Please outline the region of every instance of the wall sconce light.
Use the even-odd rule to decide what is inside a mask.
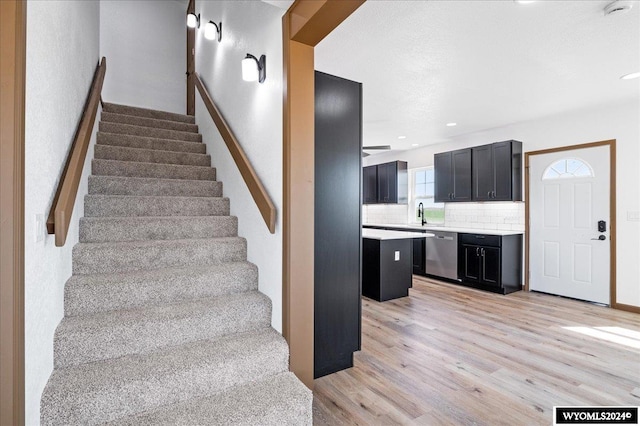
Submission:
[[[260,83],[264,83],[266,76],[266,59],[265,55],[261,55],[259,60],[254,56],[247,53],[247,55],[242,61],[242,74],[243,80],[248,81],[257,81]]]
[[[190,28],[199,28],[200,26],[200,14],[196,15],[195,13],[190,13],[188,14],[187,15],[187,26]]]
[[[204,36],[206,39],[213,40],[217,39],[219,43],[221,40],[222,23],[220,22],[218,25],[212,21],[210,21],[205,25],[204,32]]]

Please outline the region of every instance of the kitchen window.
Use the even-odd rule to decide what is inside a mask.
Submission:
[[[425,218],[428,223],[444,223],[445,210],[444,209],[444,203],[435,203],[434,194],[435,189],[434,180],[434,167],[414,169],[410,170],[409,212],[409,223],[420,223],[422,219],[418,217],[418,207],[421,202],[424,207]]]

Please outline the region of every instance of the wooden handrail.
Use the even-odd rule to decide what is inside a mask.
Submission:
[[[61,248],[65,243],[80,181],[87,152],[92,133],[106,70],[106,58],[103,57],[94,74],[93,80],[83,112],[57,189],[47,221],[47,230],[49,234],[55,234],[55,245]]]
[[[276,214],[276,208],[246,155],[233,133],[215,104],[200,77],[197,73],[194,73],[195,84],[208,110],[210,115],[217,127],[247,186],[269,230],[273,235],[275,232]]]

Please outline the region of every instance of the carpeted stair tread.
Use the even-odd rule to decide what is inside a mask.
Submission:
[[[150,149],[154,149],[166,151],[181,152],[188,152],[206,154],[206,145],[203,143],[183,142],[169,139],[163,139],[148,137],[98,132],[96,144],[101,145],[119,146],[135,148]]]
[[[65,316],[73,316],[159,305],[220,296],[220,295],[244,292],[258,289],[258,271],[256,266],[249,262],[242,261],[238,262],[228,262],[215,265],[201,265],[184,268],[171,268],[102,274],[74,275],[70,277],[65,286]]]
[[[174,267],[184,267],[202,265],[214,265],[227,262],[246,261],[246,239],[239,237],[225,237],[223,238],[169,240],[93,243],[78,243],[73,248],[73,262],[72,270],[73,274],[95,274],[124,272],[148,269],[156,269]]]
[[[103,159],[125,161],[130,161],[148,163],[154,163],[187,165],[211,167],[211,158],[209,154],[189,153],[137,148],[124,147],[105,145],[95,145],[94,159]]]
[[[297,379],[293,373],[287,372],[267,378],[239,385],[212,396],[188,401],[160,408],[156,411],[122,419],[109,424],[111,426],[191,426],[195,425],[274,426],[312,426],[312,416],[311,408],[313,397],[312,392]]]
[[[223,193],[223,183],[218,181],[172,179],[146,178],[119,176],[100,176],[90,175],[88,190],[89,194],[113,195],[174,196],[203,197],[222,197]]]
[[[171,164],[146,163],[112,160],[100,160],[92,159],[92,175],[139,177],[171,179],[204,180],[216,181],[216,172],[215,168],[199,166],[173,165]]]
[[[134,241],[139,240],[161,240],[230,237],[237,236],[237,217],[231,216],[163,216],[157,217],[149,216],[137,217],[85,217],[80,219],[80,242]]]
[[[248,381],[259,380],[288,370],[288,346],[282,336],[273,329],[268,328],[253,332],[236,334],[211,341],[205,340],[174,347],[165,348],[149,354],[139,355],[128,355],[120,358],[54,370],[44,390],[41,402],[41,419],[43,425],[65,425],[74,424],[89,425],[100,424],[191,399],[215,394]]]
[[[165,346],[176,346],[195,341],[215,339],[226,335],[264,329],[270,326],[271,314],[271,302],[268,297],[256,291],[223,295],[214,298],[145,308],[77,316],[64,318],[56,329],[54,340],[55,368],[61,368],[123,356],[132,353],[142,354],[151,352]]]
[[[101,117],[101,121],[125,124],[162,129],[174,130],[187,132],[198,133],[198,128],[197,124],[185,123],[171,120],[167,120],[155,118],[142,117],[134,115],[122,114],[110,112],[102,112]]]
[[[111,195],[91,194],[85,196],[85,217],[145,216],[214,216],[229,215],[230,209],[229,199],[224,197],[196,197],[162,196],[120,195]]]
[[[200,133],[186,132],[173,130],[152,128],[148,127],[125,124],[106,122],[101,121],[99,124],[99,131],[102,132],[131,135],[183,141],[198,142],[202,142],[202,137]]]
[[[118,114],[132,115],[141,117],[154,118],[164,120],[170,120],[193,124],[195,123],[195,117],[188,115],[150,109],[104,102],[102,112],[110,112]]]

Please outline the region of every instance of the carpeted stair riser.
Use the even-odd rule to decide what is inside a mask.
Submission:
[[[165,179],[110,176],[96,176],[90,175],[88,189],[89,194],[111,195],[176,196],[199,197],[222,197],[223,193],[223,186],[222,182],[216,181],[194,180]]]
[[[117,359],[81,365],[73,368],[55,369],[44,391],[41,404],[42,425],[95,425],[206,395],[212,395],[248,381],[259,380],[288,370],[288,347],[281,335],[269,328],[257,332],[237,334],[211,341],[206,340],[160,350],[152,354],[140,355],[128,355]]]
[[[170,120],[166,120],[142,117],[133,115],[120,114],[109,112],[103,112],[101,115],[101,121],[140,126],[145,127],[149,127],[161,129],[174,130],[186,132],[198,133],[198,127],[196,124],[184,123]]]
[[[202,142],[202,136],[198,133],[175,131],[176,130],[159,129],[125,124],[105,122],[101,121],[99,124],[99,131],[102,132],[131,135],[176,140],[194,142]]]
[[[309,414],[306,408],[312,405],[313,393],[299,381],[293,373],[287,372],[271,377],[236,386],[222,393],[160,408],[156,411],[122,419],[108,424],[112,426],[158,426],[193,425],[276,426],[299,426],[309,423]]]
[[[206,154],[184,153],[169,151],[123,147],[104,145],[96,145],[94,159],[101,159],[150,163],[159,163],[168,164],[187,165],[211,167],[211,157]]]
[[[237,237],[225,237],[227,238],[203,239],[142,241],[128,242],[90,243],[78,243],[73,248],[73,274],[98,274],[122,272],[175,267],[183,267],[203,265],[214,265],[226,262],[246,261],[246,239]]]
[[[63,319],[56,330],[54,341],[54,352],[55,368],[66,368],[70,366],[119,357],[132,353],[145,354],[164,347],[176,346],[200,340],[213,339],[230,334],[253,331],[270,327],[271,313],[271,300],[261,293],[254,291],[220,296],[216,298],[125,311],[102,313],[91,316],[71,317]]]
[[[74,275],[65,284],[65,316],[87,315],[102,312],[157,306],[170,303],[177,303],[254,290],[258,290],[258,270],[254,264],[247,262],[229,262],[216,265],[194,266],[186,268],[171,268],[121,273]]]
[[[228,237],[237,236],[237,218],[232,216],[207,216],[203,217],[197,216],[173,217],[86,217],[80,219],[80,242],[90,243],[95,242],[122,241],[186,239]]]
[[[201,154],[206,154],[206,146],[204,143],[184,142],[167,139],[162,139],[138,136],[127,135],[98,132],[96,145],[106,145],[145,149],[153,149],[165,151],[198,153]]]
[[[109,112],[119,114],[151,118],[163,120],[175,121],[193,124],[195,123],[195,117],[187,115],[155,110],[130,106],[128,106],[104,102],[102,112]]]
[[[92,175],[116,176],[139,177],[170,179],[205,180],[216,181],[216,170],[210,167],[177,165],[150,163],[142,163],[111,160],[98,160],[94,159],[92,162]]]
[[[220,197],[176,197],[101,195],[85,195],[85,217],[135,216],[212,216],[229,215],[230,207],[228,198]]]

